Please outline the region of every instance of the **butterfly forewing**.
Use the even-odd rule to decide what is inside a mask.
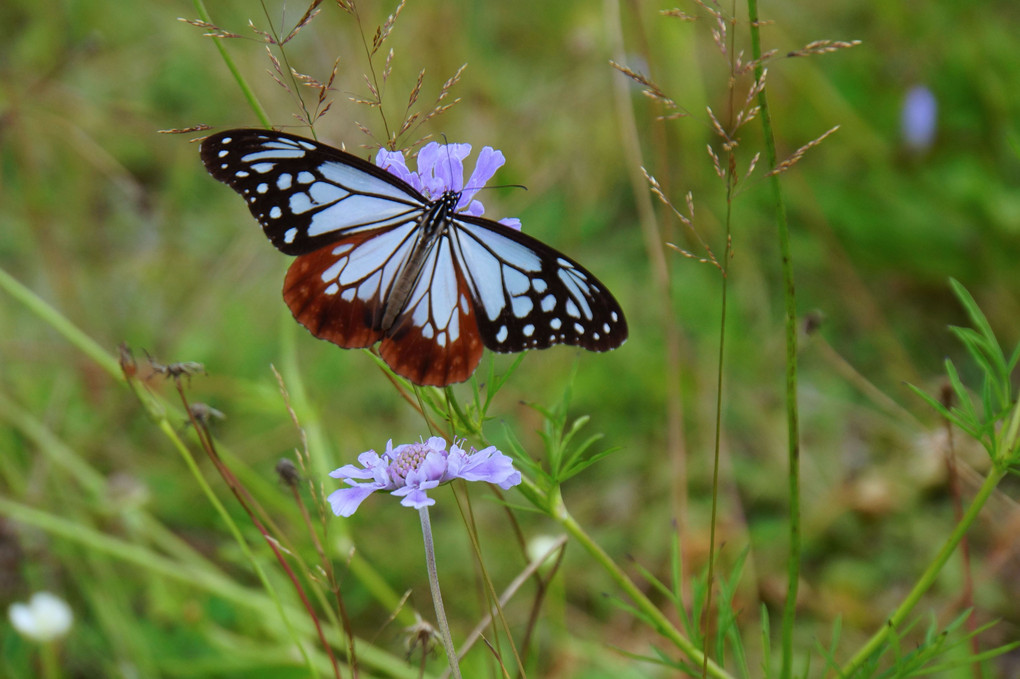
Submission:
[[[460,194],[449,192],[430,201],[409,184],[360,158],[304,138],[263,130],[231,130],[206,138],[200,152],[210,174],[240,193],[274,245],[285,253],[298,256],[285,278],[284,297],[296,319],[316,336],[347,348],[369,347],[380,341],[379,354],[395,372],[418,384],[443,386],[468,379],[480,361],[483,346],[502,353],[567,344],[599,352],[615,348],[626,340],[627,328],[621,308],[606,288],[579,264],[535,239],[490,220],[452,213]]]
[[[351,232],[391,227],[418,219],[427,201],[414,188],[361,158],[307,139],[282,133],[253,129],[228,131],[205,138],[202,145],[201,156],[209,172],[217,179],[229,185],[247,201],[250,210],[275,246],[286,254],[301,255],[324,246]]]
[[[621,309],[609,291],[590,273],[574,261],[537,240],[508,227],[480,218],[458,216],[455,240],[459,249],[460,259],[470,272],[480,272],[468,277],[478,311],[477,320],[482,338],[489,349],[500,353],[546,348],[556,344],[576,345],[592,351],[605,351],[619,347],[627,337],[627,326]]]

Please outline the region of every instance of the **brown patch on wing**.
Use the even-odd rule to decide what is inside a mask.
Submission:
[[[316,337],[329,341],[343,348],[366,348],[383,338],[383,331],[375,327],[381,315],[381,302],[377,295],[365,300],[356,296],[357,285],[338,289],[331,294],[326,290],[337,282],[333,279],[323,281],[322,274],[343,257],[332,254],[338,246],[353,241],[356,245],[366,239],[362,236],[356,236],[333,244],[305,255],[297,257],[287,272],[282,296],[296,319]]]
[[[443,326],[443,319],[434,319],[429,312],[429,338],[423,327],[413,324],[413,309],[405,309],[380,345],[380,355],[396,373],[419,385],[432,386],[442,386],[465,381],[473,374],[479,363],[483,352],[484,345],[480,336],[472,302],[462,274],[458,269],[456,276],[458,302]],[[437,341],[440,336],[445,337],[445,344]],[[431,300],[426,300],[420,304],[429,304]]]

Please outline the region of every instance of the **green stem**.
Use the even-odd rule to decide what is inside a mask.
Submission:
[[[61,676],[57,645],[57,641],[50,641],[41,644],[39,650],[40,655],[41,675],[42,679],[57,679]]]
[[[646,619],[650,621],[658,632],[670,641],[688,657],[695,664],[704,667],[705,675],[721,679],[734,679],[725,669],[704,655],[698,647],[677,630],[667,617],[647,597],[619,567],[613,560],[584,530],[573,518],[566,509],[557,488],[550,492],[550,516],[559,522],[603,568],[611,578],[627,595]]]
[[[437,621],[448,658],[452,675],[457,679],[461,679],[458,660],[444,608],[439,584],[431,529],[428,509],[426,505],[419,509],[423,533],[426,559],[429,580]]]
[[[934,583],[936,578],[1000,482],[1007,472],[1005,467],[996,466],[985,480],[968,509],[917,583],[896,610],[881,627],[841,670],[840,677],[850,677],[867,659],[880,650],[892,631],[901,625],[921,598]]]
[[[268,128],[272,127],[269,117],[225,48],[222,38],[213,38],[214,43],[222,59],[241,89],[243,94],[249,105],[264,127]],[[212,25],[210,16],[202,0],[193,0],[194,6],[201,20]]]
[[[229,602],[253,620],[258,620],[276,639],[285,639],[276,621],[280,620],[278,598],[272,600],[266,593],[238,584],[238,579],[225,574],[215,565],[179,561],[178,555],[166,556],[147,546],[142,546],[122,538],[105,534],[84,524],[79,520],[74,521],[13,501],[0,494],[0,517],[8,518],[85,548],[91,552],[108,556],[134,570],[139,570]],[[420,675],[409,668],[404,658],[391,656],[369,643],[360,643],[358,659],[381,675],[411,679]],[[312,634],[312,626],[298,608],[286,603],[288,617],[294,620],[302,634]],[[328,635],[340,635],[338,630],[327,627]]]
[[[786,598],[782,623],[782,679],[788,679],[792,673],[793,636],[800,571],[801,550],[799,436],[799,422],[797,398],[797,318],[795,288],[787,216],[779,174],[771,174],[769,178],[772,189],[781,253],[781,261],[784,284],[786,344],[787,349],[786,372],[786,395],[789,473],[788,488],[790,509],[789,524],[790,531]],[[758,95],[766,156],[766,166],[773,171],[778,165],[775,141],[766,90],[763,86]],[[752,54],[756,64],[754,77],[760,82],[764,75],[757,0],[747,0]]]
[[[100,367],[116,379],[123,379],[122,371],[117,361],[93,339],[86,334],[52,306],[1,268],[0,270],[0,287],[38,316],[42,320],[63,336],[74,346],[80,350]]]

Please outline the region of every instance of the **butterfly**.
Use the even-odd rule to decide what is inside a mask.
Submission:
[[[601,352],[617,348],[627,339],[627,326],[621,307],[602,283],[571,258],[507,225],[458,210],[458,205],[480,187],[432,186],[429,198],[412,184],[362,158],[306,138],[280,132],[254,129],[234,129],[208,136],[201,144],[201,157],[210,174],[240,194],[274,246],[295,259],[286,276],[282,295],[297,321],[317,337],[347,348],[368,348],[379,342],[379,355],[394,372],[419,385],[443,386],[467,380],[477,367],[484,347],[503,353],[546,348],[559,343]],[[459,168],[460,158],[447,160]]]

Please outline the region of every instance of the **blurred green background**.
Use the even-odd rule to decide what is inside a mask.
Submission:
[[[1007,348],[1020,340],[1020,58],[1020,6],[1013,2],[856,3],[766,3],[765,45],[780,53],[769,65],[769,95],[782,157],[836,125],[842,127],[784,176],[800,312],[823,320],[818,331],[801,337],[801,407],[806,551],[798,645],[806,651],[841,616],[849,650],[880,625],[952,528],[954,509],[945,469],[945,428],[905,383],[938,392],[947,355],[975,377],[946,326],[967,322],[946,281],[955,276],[973,293]],[[704,109],[726,116],[728,66],[709,34],[714,23],[661,17],[656,2],[409,2],[386,45],[395,52],[383,99],[389,120],[399,119],[420,69],[426,69],[420,107],[427,107],[461,63],[468,66],[450,96],[462,100],[421,132],[503,150],[508,162],[495,181],[528,188],[486,191],[487,217],[518,216],[526,231],[576,258],[608,284],[628,314],[632,338],[619,350],[602,356],[563,348],[528,355],[493,406],[489,437],[505,443],[504,426],[540,456],[539,417],[526,403],[555,404],[574,373],[570,417],[585,415],[616,454],[565,486],[566,503],[619,562],[630,557],[665,577],[674,517],[681,515],[688,574],[704,568],[707,545],[721,282],[718,270],[666,249],[672,298],[664,304],[638,222],[639,197],[630,180],[635,152],[678,207],[692,191],[697,231],[719,257],[724,253],[725,190],[704,147],[720,148]],[[295,510],[273,478],[272,467],[299,443],[269,365],[302,382],[312,404],[299,414],[324,434],[316,465],[331,470],[363,451],[428,433],[367,356],[315,340],[294,323],[279,294],[289,259],[273,250],[237,196],[205,174],[193,135],[161,135],[157,130],[204,124],[225,128],[259,124],[209,38],[176,18],[197,16],[188,2],[6,2],[0,8],[0,268],[42,297],[113,355],[122,341],[163,361],[201,361],[210,375],[193,378],[190,395],[228,414],[215,431],[279,521],[300,535]],[[152,536],[129,519],[148,513],[245,586],[260,587],[179,457],[126,388],[9,295],[0,292],[0,494],[64,519],[147,547]],[[283,676],[286,652],[256,646],[265,631],[241,606],[19,522],[0,518],[0,605],[48,588],[71,600],[79,620],[65,651],[69,676]],[[761,600],[778,611],[785,586],[786,503],[783,312],[778,249],[768,187],[760,167],[740,187],[733,204],[733,241],[724,386],[720,538],[725,563],[751,545],[739,600],[751,645]],[[652,669],[606,651],[603,641],[645,654],[655,639],[611,603],[617,592],[579,550],[568,551],[562,606],[553,613],[572,635],[542,634],[534,676],[624,676],[648,676]],[[330,2],[286,48],[291,66],[324,81],[339,56],[333,108],[315,127],[319,139],[367,156],[358,122],[381,135],[379,112],[349,100],[366,97],[366,59],[357,22]],[[1009,480],[971,538],[977,619],[1002,621],[981,638],[986,646],[1018,638],[1016,480]],[[416,518],[387,498],[373,498],[333,536],[345,534],[395,591],[413,590],[410,604],[431,617]],[[246,37],[224,43],[275,124],[297,131],[294,98],[270,79],[265,47],[246,25],[292,27],[305,5],[210,2],[213,22]],[[357,577],[344,580],[357,631],[397,657],[403,653],[400,629]],[[474,575],[459,516],[441,497],[436,516],[441,574],[452,584]],[[934,95],[938,115],[931,145],[909,146],[900,122],[908,91],[919,85]],[[492,529],[493,578],[504,583],[523,567],[497,507],[478,501],[482,524]],[[962,565],[955,558],[921,608],[944,623],[964,610]],[[662,109],[608,64],[611,58],[651,77],[691,117],[661,122]],[[965,502],[988,463],[960,434],[954,438]],[[450,593],[455,636],[465,634],[479,614],[474,585]],[[827,55],[786,59],[781,56],[817,39],[862,40],[861,46]],[[677,383],[683,395],[683,454],[669,444],[668,394]],[[662,241],[697,251],[695,240],[656,202]],[[99,498],[59,459],[82,460],[107,483]],[[8,670],[29,654],[5,622],[0,627]],[[741,169],[761,147],[757,120],[740,130]],[[613,96],[623,79],[641,148],[628,148],[629,123]],[[368,37],[395,5],[365,2],[361,15]],[[679,328],[679,374],[667,372],[666,326]],[[1003,676],[1017,676],[1017,658],[996,663]],[[529,536],[551,527],[524,515]],[[249,537],[269,570],[275,569],[253,531]],[[347,554],[335,540],[329,546],[340,570]],[[735,49],[750,53],[742,20]],[[172,399],[172,386],[154,381],[149,388]],[[522,625],[527,605],[509,609]]]

